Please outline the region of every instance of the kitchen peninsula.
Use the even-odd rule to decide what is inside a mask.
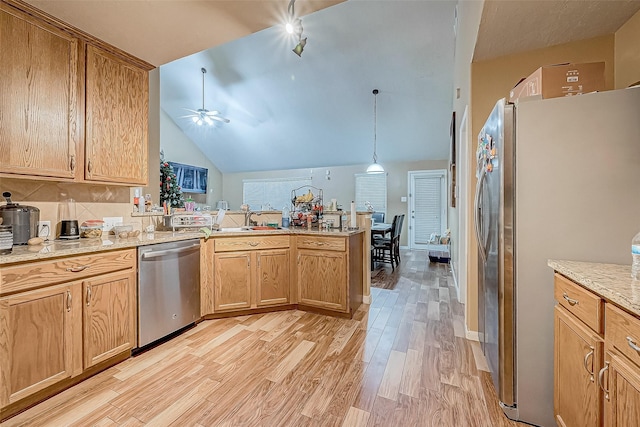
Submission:
[[[128,239],[82,239],[72,243],[53,243],[48,245],[15,247],[12,254],[0,256],[0,311],[4,320],[0,328],[0,419],[4,419],[129,357],[136,346],[137,298],[136,275],[136,247],[186,239],[201,238],[201,317],[205,319],[296,308],[349,318],[362,302],[364,282],[362,263],[365,230],[345,231],[324,231],[301,229],[275,229],[275,230],[216,232],[206,240],[201,233],[159,232]]]

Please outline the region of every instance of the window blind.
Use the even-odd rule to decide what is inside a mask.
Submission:
[[[281,210],[285,206],[291,208],[291,191],[305,185],[311,185],[312,181],[311,178],[299,177],[295,178],[259,179],[247,179],[243,180],[243,203],[249,205],[251,210],[259,210],[268,204],[275,210]]]
[[[442,208],[441,210],[442,191],[441,176],[434,176],[432,177],[416,177],[414,183],[414,197],[415,217],[414,224],[415,228],[414,233],[415,244],[428,244],[431,233],[441,234],[442,230]]]
[[[356,210],[363,211],[367,210],[365,202],[369,202],[373,207],[375,212],[384,212],[386,217],[387,205],[387,177],[386,173],[379,173],[375,174],[355,174],[356,200]]]

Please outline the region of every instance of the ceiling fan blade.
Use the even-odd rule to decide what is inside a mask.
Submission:
[[[185,108],[183,107],[184,110],[189,111],[195,114],[196,114],[200,113],[196,110],[191,109],[187,108]]]
[[[229,123],[230,121],[230,120],[221,116],[217,116],[218,115],[214,116],[209,116],[212,120],[221,121],[219,122]]]
[[[207,113],[206,114],[210,116],[215,116],[220,115],[220,112],[216,110],[211,110],[213,111],[207,111]]]
[[[199,115],[195,114],[188,114],[190,115],[179,116],[179,118],[187,118],[196,117]]]

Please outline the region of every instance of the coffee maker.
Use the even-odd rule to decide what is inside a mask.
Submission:
[[[68,200],[61,202],[58,207],[59,229],[58,237],[62,240],[72,240],[79,239],[80,235],[78,221],[76,215],[76,205],[74,199],[68,199]]]

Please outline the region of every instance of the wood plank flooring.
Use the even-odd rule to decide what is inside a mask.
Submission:
[[[404,252],[400,267],[393,272],[385,267],[376,271],[374,283],[387,288],[372,287],[372,305],[362,305],[351,321],[298,311],[288,311],[206,321],[170,341],[107,370],[6,421],[3,426],[351,426],[520,426],[502,414],[478,344],[464,339],[463,306],[457,301],[448,266],[444,264],[429,264],[425,251]]]

